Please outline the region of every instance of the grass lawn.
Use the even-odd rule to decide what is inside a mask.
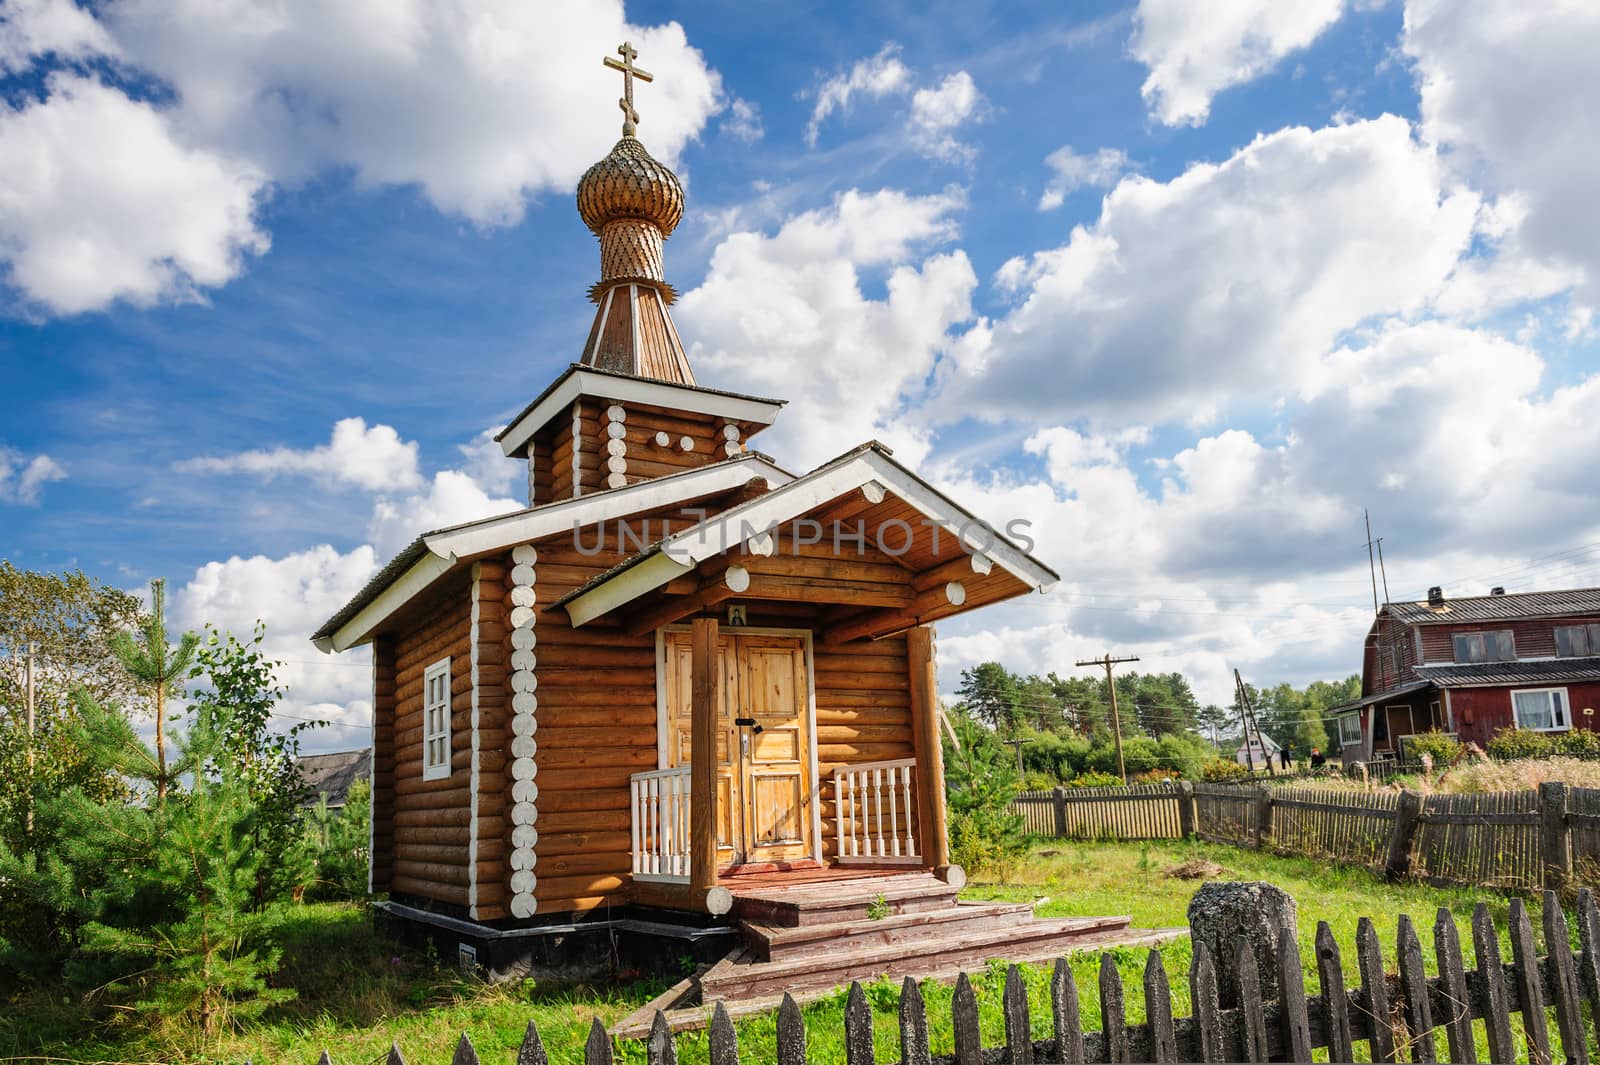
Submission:
[[[91,1018],[79,1004],[37,992],[14,997],[0,1014],[0,1061],[55,1059],[104,1062],[221,1061],[311,1065],[324,1047],[341,1063],[372,1063],[395,1041],[414,1065],[446,1062],[461,1031],[469,1032],[484,1061],[509,1065],[529,1019],[536,1020],[555,1065],[578,1062],[592,1016],[610,1024],[652,997],[662,986],[654,981],[606,987],[537,982],[489,987],[461,981],[436,959],[398,949],[375,935],[364,912],[356,906],[323,904],[296,907],[286,919],[284,981],[300,989],[299,999],[244,1030],[202,1050],[180,1034],[151,1035],[102,1010]],[[1373,917],[1391,969],[1398,914],[1409,913],[1423,934],[1425,957],[1431,957],[1431,926],[1441,905],[1455,914],[1471,959],[1467,921],[1476,902],[1487,901],[1503,929],[1508,903],[1503,895],[1411,885],[1388,886],[1366,871],[1199,843],[1089,844],[1039,843],[1014,883],[970,885],[965,898],[1027,900],[1046,895],[1042,916],[1128,914],[1139,927],[1182,926],[1196,882],[1167,878],[1164,871],[1191,859],[1204,858],[1222,866],[1224,879],[1267,879],[1297,898],[1303,959],[1314,974],[1313,940],[1317,920],[1327,920],[1344,951],[1352,985],[1356,923],[1363,914]],[[842,993],[806,1008],[813,1062],[842,1061]],[[867,988],[876,1012],[879,1061],[897,1060],[896,986],[886,982]],[[749,1062],[774,1061],[775,1020],[762,1016],[739,1023],[742,1057]],[[1004,1041],[998,1004],[1004,967],[997,965],[977,983],[987,1046]],[[926,986],[934,1053],[950,1053],[949,987]],[[1086,1024],[1098,1023],[1097,954],[1072,958]],[[1128,992],[1129,1020],[1143,1019],[1141,982],[1147,951],[1124,951],[1116,955]],[[1161,951],[1181,1015],[1187,1012],[1188,942],[1179,940]],[[1027,966],[1036,1037],[1048,1038],[1048,969]],[[680,1061],[696,1065],[707,1057],[703,1034],[680,1036]],[[643,1045],[622,1046],[620,1061],[643,1062]]]

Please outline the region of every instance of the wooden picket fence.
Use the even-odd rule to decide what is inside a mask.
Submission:
[[[1013,801],[1013,811],[1023,818],[1025,830],[1031,833],[1081,840],[1146,840],[1183,838],[1175,787],[1171,785],[1133,785],[1019,792]]]
[[[1370,1061],[1477,1061],[1480,1040],[1493,1062],[1552,1063],[1557,1042],[1564,1061],[1585,1065],[1600,1014],[1600,910],[1586,888],[1577,905],[1579,951],[1571,951],[1568,920],[1554,893],[1545,893],[1541,920],[1548,956],[1538,957],[1531,919],[1521,899],[1512,899],[1509,917],[1510,964],[1502,962],[1501,937],[1485,905],[1477,906],[1470,924],[1476,970],[1465,969],[1459,931],[1449,910],[1439,909],[1432,936],[1438,976],[1427,976],[1418,930],[1408,916],[1399,917],[1395,974],[1388,972],[1373,921],[1364,917],[1357,926],[1355,968],[1360,987],[1348,987],[1341,952],[1326,921],[1319,923],[1314,941],[1318,994],[1308,993],[1296,934],[1282,928],[1264,974],[1256,951],[1242,942],[1231,966],[1222,968],[1203,943],[1196,943],[1188,979],[1191,1017],[1175,1017],[1171,986],[1158,949],[1150,952],[1141,982],[1146,1021],[1128,1024],[1126,991],[1113,956],[1102,954],[1098,974],[1099,1026],[1085,1030],[1076,983],[1066,960],[1056,962],[1050,985],[1050,1038],[1034,1039],[1032,1009],[1017,965],[1007,970],[1001,1001],[1005,1046],[983,1047],[976,994],[966,975],[959,976],[952,1001],[952,1055],[932,1054],[929,1021],[917,981],[905,979],[898,1005],[900,1061],[905,1065],[994,1065],[1001,1063],[1312,1061],[1312,1052],[1326,1047],[1330,1062],[1355,1062],[1358,1046]],[[843,1018],[846,1065],[873,1065],[876,1055],[872,1012],[859,982],[849,989]],[[777,1014],[776,1065],[806,1065],[808,1034],[799,1006],[786,994]],[[739,1065],[737,1032],[720,1003],[711,1018],[708,1043],[710,1065]],[[676,1065],[678,1050],[666,1017],[658,1011],[644,1049],[648,1065]],[[616,1047],[597,1018],[589,1032],[582,1065],[615,1065]],[[530,1021],[515,1065],[548,1065],[549,1060],[536,1026]],[[460,1037],[451,1065],[478,1065],[480,1059],[468,1036]],[[1263,1001],[1263,978],[1280,991],[1273,1001]],[[400,1049],[391,1047],[388,1065],[404,1065]],[[333,1065],[325,1051],[318,1065]]]
[[[1600,880],[1600,791],[1549,782],[1537,790],[1476,794],[1362,793],[1311,787],[1283,787],[1179,782],[1175,785],[1022,792],[1013,805],[1031,832],[1066,839],[1133,841],[1195,837],[1210,841],[1356,864],[1437,882],[1522,891]]]

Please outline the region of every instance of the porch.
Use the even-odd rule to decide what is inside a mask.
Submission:
[[[889,732],[911,755],[839,762],[886,745],[818,743],[816,673],[809,634],[774,636],[778,630],[723,627],[716,618],[695,618],[685,632],[661,633],[659,768],[632,774],[629,781],[630,899],[639,904],[720,914],[729,913],[739,895],[768,886],[837,883],[897,871],[935,871],[960,883],[963,874],[950,866],[945,833],[943,770],[934,691],[931,631],[920,627],[903,637],[904,657],[883,659],[898,675],[875,673],[907,707],[906,711],[854,708],[856,715],[894,713],[899,724],[852,729],[849,737]],[[756,642],[760,661],[747,669],[728,647],[741,640]],[[792,644],[795,662],[780,664],[785,640]],[[834,739],[830,727],[822,728],[823,740]]]

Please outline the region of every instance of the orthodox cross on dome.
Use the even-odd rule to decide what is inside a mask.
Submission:
[[[653,75],[634,65],[633,60],[639,55],[630,42],[624,42],[616,51],[624,58],[620,61],[607,55],[603,60],[606,67],[622,72],[624,80],[624,96],[617,102],[624,115],[623,136],[635,136],[639,116],[634,107],[633,92],[633,81],[636,77],[646,83],[653,82]]]

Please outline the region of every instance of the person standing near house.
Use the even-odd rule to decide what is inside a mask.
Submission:
[[[1279,752],[1280,765],[1285,770],[1290,770],[1292,763],[1291,746],[1285,745]]]

